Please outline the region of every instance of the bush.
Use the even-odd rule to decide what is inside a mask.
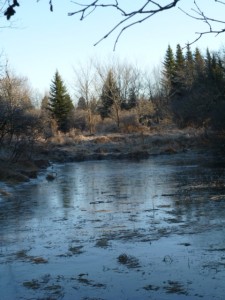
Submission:
[[[123,112],[123,116],[122,114],[120,121],[121,127],[121,132],[126,133],[130,133],[137,132],[139,131],[141,126],[140,125],[138,121],[137,115],[133,112]]]
[[[95,129],[96,127],[96,132],[99,133],[117,133],[118,131],[118,127],[115,123],[115,121],[109,118],[105,119],[103,120],[105,121],[101,121],[97,123]]]
[[[83,110],[76,110],[70,115],[70,119],[69,121],[70,125],[70,129],[74,128],[78,129],[83,132],[84,130],[85,132],[88,128],[87,119],[87,112]]]

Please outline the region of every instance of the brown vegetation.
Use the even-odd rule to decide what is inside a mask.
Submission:
[[[204,130],[186,129],[181,130],[168,126],[169,127],[150,131],[146,128],[140,132],[126,133],[115,133],[94,135],[72,134],[65,134],[59,133],[55,136],[47,140],[41,140],[36,145],[31,158],[21,159],[16,162],[6,161],[0,160],[0,180],[5,182],[14,183],[28,181],[33,178],[36,178],[40,169],[45,168],[49,166],[49,161],[54,162],[72,162],[88,160],[117,159],[144,159],[150,157],[151,155],[174,154],[192,149],[196,147],[201,147],[205,146]]]

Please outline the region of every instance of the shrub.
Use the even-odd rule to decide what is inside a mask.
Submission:
[[[105,119],[103,120],[105,121],[101,121],[97,123],[95,128],[96,128],[97,133],[117,133],[118,131],[118,127],[115,123],[115,121],[109,118]]]
[[[129,112],[123,112],[123,115],[121,117],[121,132],[126,133],[138,132],[139,131],[141,126],[140,125],[138,121],[137,115],[135,113]]]

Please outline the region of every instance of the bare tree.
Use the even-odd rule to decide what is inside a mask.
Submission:
[[[131,98],[132,96],[137,99],[141,97],[144,92],[144,87],[143,82],[144,80],[143,75],[144,75],[140,68],[135,65],[125,62],[117,61],[114,68],[115,68],[115,72],[121,97],[122,105],[123,106],[120,107],[129,109],[136,106],[135,100],[132,104],[131,102],[132,100]]]
[[[31,89],[28,83],[28,82],[27,78],[21,77],[19,77],[14,74],[9,70],[8,66],[6,66],[5,69],[4,74],[0,80],[0,94],[3,99],[7,100],[9,104],[18,107],[30,107],[32,106],[31,101]]]
[[[87,113],[87,119],[88,129],[91,135],[93,133],[94,129],[94,116],[96,109],[97,105],[96,100],[95,75],[93,66],[93,62],[91,59],[86,65],[86,66],[81,65],[77,68],[73,68],[76,76],[76,80],[74,88],[78,98],[83,100],[83,109],[88,112]]]
[[[171,114],[169,108],[168,102],[168,98],[165,93],[165,89],[163,80],[162,65],[157,65],[159,66],[155,66],[151,72],[146,72],[144,78],[144,84],[146,91],[146,98],[151,102],[153,110],[152,115],[154,122],[159,123],[159,121],[163,118],[169,118]]]
[[[0,77],[0,147],[10,147],[7,152],[9,159],[16,160],[22,155],[26,155],[31,154],[33,145],[40,133],[39,114],[33,107],[31,100],[31,90],[25,78],[19,77],[14,74],[6,67],[4,74],[4,76]]]

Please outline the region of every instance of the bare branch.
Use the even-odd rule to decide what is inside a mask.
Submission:
[[[118,32],[114,45],[114,51],[122,34],[128,29],[147,20],[152,17],[165,11],[170,10],[176,7],[178,3],[185,2],[184,0],[142,0],[142,4],[138,4],[137,1],[131,1],[129,7],[134,5],[134,9],[128,10],[122,0],[87,0],[86,5],[82,2],[76,2],[82,0],[76,0],[71,2],[76,6],[77,10],[68,13],[68,16],[78,15],[82,21],[92,14],[102,9],[110,9],[115,12],[118,13],[120,18],[105,35],[93,45],[97,45],[116,31]],[[225,24],[225,20],[214,18],[205,13],[198,4],[196,0],[192,0],[190,6],[190,11],[186,11],[180,7],[179,8],[185,15],[198,21],[206,24],[208,28],[206,31],[197,33],[198,36],[191,44],[199,40],[205,34],[213,33],[217,35],[225,32],[223,24]],[[8,20],[16,13],[15,9],[19,4],[21,0],[1,0],[0,5],[7,7],[4,13]],[[214,0],[215,5],[225,5],[225,0]],[[54,0],[48,0],[51,12],[53,9],[53,4]],[[2,9],[0,6],[0,13]],[[35,0],[38,2],[41,0]]]
[[[95,0],[95,1],[89,4],[83,4],[75,2],[72,2],[76,5],[83,7],[82,9],[72,12],[68,13],[69,17],[78,14],[85,15],[86,11],[87,11],[91,8],[95,7],[96,8],[112,8],[117,10],[125,17],[137,15],[142,14],[148,14],[157,13],[166,10],[170,9],[176,6],[176,5],[180,0],[174,0],[170,2],[170,3],[163,6],[159,5],[157,2],[148,0],[145,3],[142,7],[130,12],[126,12],[119,4],[116,0],[115,3],[103,4],[105,3],[99,3],[99,0]],[[158,8],[147,9],[148,5],[151,4],[157,7]]]
[[[217,35],[221,34],[225,32],[225,29],[220,29],[222,30],[212,30],[204,32],[197,32],[195,33],[199,35],[198,36],[195,40],[190,43],[188,43],[189,46],[195,43],[199,40],[200,40],[202,36],[210,34],[215,34],[215,36],[219,36]]]
[[[150,15],[144,18],[134,22],[122,28],[116,39],[116,41],[115,41],[113,50],[115,51],[116,50],[116,46],[120,37],[124,31],[130,27],[131,27],[139,23],[141,23],[152,16],[153,15]]]
[[[112,28],[106,35],[93,45],[95,46],[101,42],[102,40],[106,38],[121,25],[129,19],[133,17],[132,16],[128,16],[127,18],[121,21]],[[122,31],[125,30],[125,28],[128,28],[128,26],[125,26],[124,29],[122,29]],[[120,36],[122,32],[119,34]],[[118,39],[119,36],[116,38]],[[129,25],[132,26],[132,25],[133,24]]]
[[[225,2],[223,1],[216,0],[214,1],[222,4],[225,5]]]
[[[118,0],[111,3],[105,4],[98,0],[90,3],[90,4],[86,4],[75,2],[72,3],[82,8],[68,14],[70,16],[77,15],[81,15],[80,20],[82,21],[96,9],[103,8],[110,8],[120,12],[123,18],[123,19],[114,25],[112,29],[107,32],[101,39],[94,44],[94,46],[98,45],[102,41],[110,35],[116,30],[121,27],[122,27],[118,35],[114,44],[114,51],[120,37],[124,31],[133,26],[141,23],[158,13],[175,7],[180,0],[174,0],[169,2],[168,4],[160,5],[159,2],[147,0],[144,4],[136,10],[129,12],[126,11],[120,6]],[[137,20],[133,21],[130,20],[134,18],[141,15],[145,15],[145,17],[142,17]],[[128,23],[127,25],[121,26],[126,23]]]
[[[214,34],[217,36],[220,34],[225,32],[225,28],[215,29],[213,27],[214,24],[225,24],[225,21],[217,19],[207,16],[199,6],[196,1],[197,0],[194,0],[195,9],[192,8],[191,10],[194,14],[189,13],[181,8],[179,7],[180,10],[189,17],[194,19],[198,21],[200,21],[204,23],[208,26],[209,30],[207,31],[201,32],[197,32],[195,33],[199,36],[190,43],[187,44],[190,45],[191,45],[195,43],[202,38],[202,36],[210,34]],[[216,0],[214,1],[224,5],[225,5],[225,2]]]

